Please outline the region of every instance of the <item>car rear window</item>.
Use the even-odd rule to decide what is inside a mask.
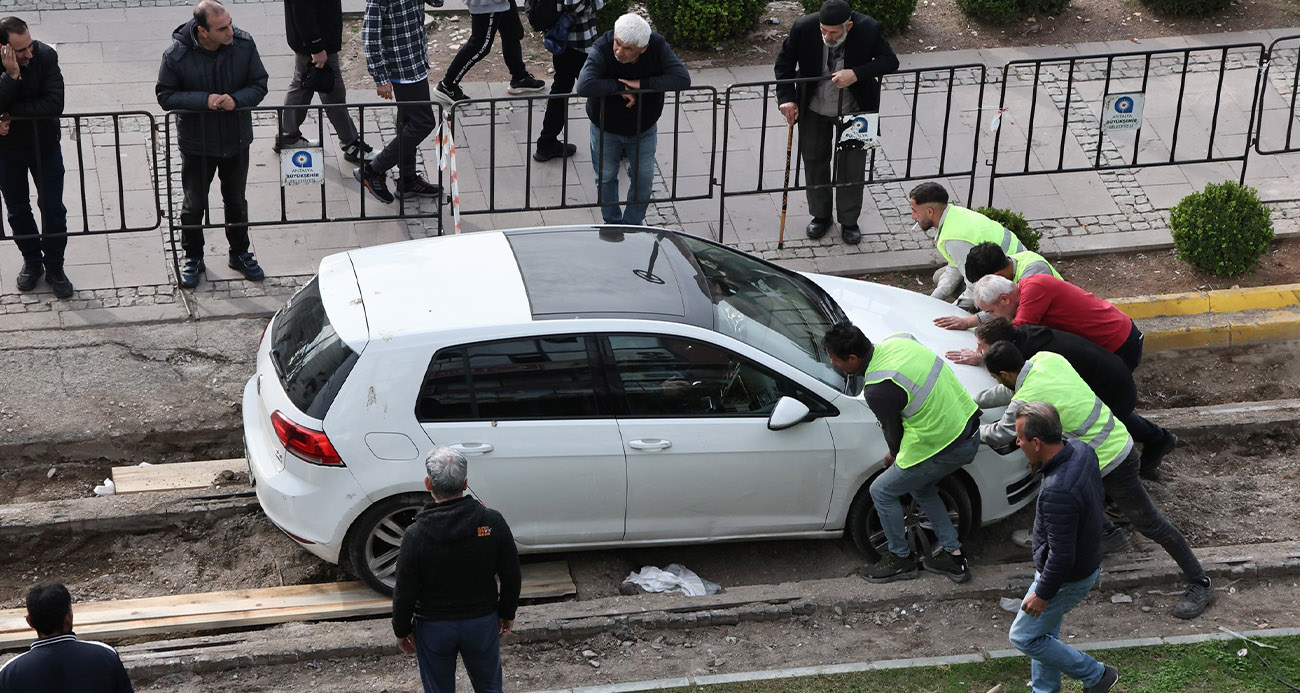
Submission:
[[[323,419],[359,356],[341,340],[331,324],[321,299],[317,279],[313,278],[277,314],[271,336],[271,356],[281,383],[290,401],[303,413],[314,418]]]

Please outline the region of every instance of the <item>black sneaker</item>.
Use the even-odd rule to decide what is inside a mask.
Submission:
[[[876,563],[865,566],[859,571],[859,575],[868,582],[877,583],[886,583],[904,579],[915,579],[918,575],[917,561],[915,555],[904,558],[886,551],[882,559]]]
[[[942,549],[937,556],[929,556],[922,558],[921,565],[924,570],[945,576],[956,583],[963,583],[969,581],[972,576],[966,555],[954,555]]]
[[[369,161],[373,159],[373,147],[359,139],[357,141],[343,146],[343,157],[346,161],[357,164]]]
[[[17,288],[24,292],[33,290],[37,285],[38,281],[45,271],[43,263],[39,261],[24,260],[23,266],[17,276]]]
[[[859,244],[862,238],[862,234],[859,225],[843,225],[841,228],[841,235],[843,242],[853,245]]]
[[[397,198],[406,199],[417,197],[425,197],[436,198],[442,195],[442,186],[430,183],[419,174],[413,174],[412,176],[399,179],[396,183],[394,193]]]
[[[567,158],[576,154],[577,149],[576,145],[569,143],[562,143],[557,142],[549,145],[538,144],[532,156],[535,161],[544,162],[559,158]]]
[[[395,198],[388,188],[385,175],[374,171],[368,162],[354,171],[354,178],[362,183],[365,189],[371,193],[378,201],[387,204],[391,204]]]
[[[51,288],[56,297],[62,299],[70,298],[74,293],[75,289],[62,268],[54,268],[52,267],[47,269],[45,274],[46,282]]]
[[[265,273],[251,251],[237,254],[233,253],[229,255],[228,266],[242,273],[247,280],[254,281],[259,281],[265,278]]]
[[[531,73],[527,73],[524,78],[512,80],[507,90],[508,94],[514,95],[533,92],[538,92],[545,88],[545,82],[535,78]]]
[[[180,277],[178,282],[180,287],[185,288],[194,288],[199,283],[199,274],[206,272],[203,258],[186,257],[181,269]]]
[[[1108,693],[1120,678],[1119,672],[1115,667],[1108,665],[1104,665],[1104,671],[1102,676],[1097,683],[1091,686],[1085,687],[1084,693]]]
[[[1131,544],[1127,536],[1124,531],[1116,527],[1111,532],[1102,534],[1103,555],[1108,555],[1124,553],[1131,551]]]
[[[1175,606],[1172,614],[1176,617],[1182,619],[1191,619],[1197,617],[1207,608],[1216,602],[1217,598],[1210,579],[1206,576],[1198,580],[1189,582],[1183,597]]]
[[[1160,465],[1164,456],[1173,450],[1178,442],[1178,436],[1166,429],[1162,429],[1164,435],[1159,442],[1144,445],[1140,458],[1140,476],[1145,478],[1150,476]]]
[[[295,149],[309,147],[315,147],[319,144],[312,140],[308,140],[300,135],[292,138],[285,138],[277,137],[272,147],[273,151],[278,154],[285,149]]]
[[[468,100],[469,98],[458,85],[452,86],[447,85],[443,82],[439,82],[434,89],[432,93],[432,98],[436,100],[448,108],[451,108],[455,103]]]

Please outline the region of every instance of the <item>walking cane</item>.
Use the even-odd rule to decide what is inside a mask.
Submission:
[[[784,178],[779,232],[778,249],[783,249],[783,239],[787,213],[791,163],[792,143],[794,123],[790,122],[788,126]]]

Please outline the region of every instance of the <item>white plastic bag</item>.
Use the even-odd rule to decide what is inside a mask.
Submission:
[[[681,593],[687,596],[701,596],[714,594],[722,590],[720,585],[703,579],[689,569],[679,564],[670,564],[663,569],[652,566],[645,566],[640,571],[630,573],[625,582],[636,584],[648,592]]]

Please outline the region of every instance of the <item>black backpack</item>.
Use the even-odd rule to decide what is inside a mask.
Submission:
[[[560,0],[527,0],[525,11],[530,26],[536,31],[544,32],[550,30],[557,22],[560,15]]]

